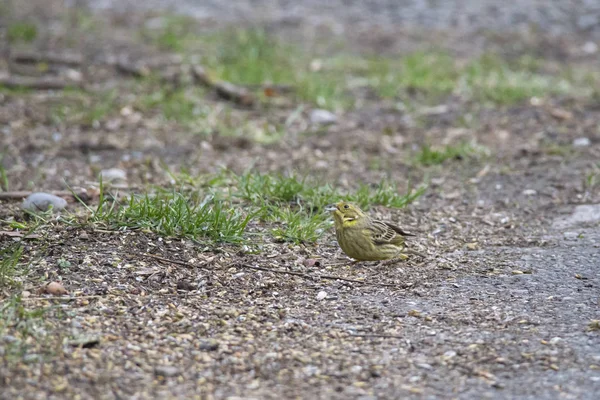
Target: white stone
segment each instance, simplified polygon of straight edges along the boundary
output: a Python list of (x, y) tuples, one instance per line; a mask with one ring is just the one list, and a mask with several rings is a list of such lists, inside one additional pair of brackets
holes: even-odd
[(67, 206), (67, 201), (60, 197), (50, 194), (41, 192), (37, 192), (30, 195), (24, 200), (22, 205), (23, 209), (32, 212), (48, 211), (51, 207), (54, 212), (62, 210)]

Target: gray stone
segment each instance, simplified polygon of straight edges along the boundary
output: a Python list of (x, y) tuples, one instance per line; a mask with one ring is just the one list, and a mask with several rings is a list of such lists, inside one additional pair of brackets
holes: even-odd
[(173, 366), (156, 366), (154, 370), (155, 374), (155, 375), (159, 376), (168, 377), (173, 377), (179, 374), (180, 373), (178, 368)]
[(327, 110), (321, 109), (313, 109), (310, 114), (310, 119), (311, 123), (321, 125), (327, 125), (335, 123), (337, 119), (336, 115)]
[(100, 174), (101, 179), (106, 182), (117, 181), (122, 181), (127, 180), (127, 175), (125, 171), (117, 168), (109, 168), (111, 169), (106, 169), (101, 171)]
[(51, 209), (55, 212), (63, 210), (67, 205), (67, 201), (63, 198), (47, 193), (41, 192), (31, 193), (23, 202), (22, 207), (25, 210), (32, 212), (43, 212)]
[(582, 138), (578, 138), (574, 139), (573, 144), (574, 147), (587, 147), (591, 145), (591, 142), (589, 138), (585, 137), (580, 137)]

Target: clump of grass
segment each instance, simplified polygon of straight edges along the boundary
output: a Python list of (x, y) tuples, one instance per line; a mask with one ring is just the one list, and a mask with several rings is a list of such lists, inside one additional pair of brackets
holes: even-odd
[(0, 191), (9, 191), (9, 184), (8, 175), (6, 170), (2, 164), (3, 154), (0, 153)]
[(23, 42), (29, 43), (36, 39), (38, 33), (36, 25), (26, 22), (14, 22), (8, 26), (7, 31), (7, 38), (10, 43)]
[(161, 49), (165, 50), (181, 52), (186, 49), (186, 44), (190, 37), (195, 21), (190, 17), (178, 15), (171, 15), (163, 18), (160, 22), (160, 26), (157, 30), (143, 29), (142, 34), (147, 37)]
[(572, 87), (567, 79), (548, 75), (537, 72), (540, 62), (532, 57), (523, 57), (511, 63), (493, 54), (486, 54), (463, 65), (448, 54), (436, 51), (423, 52), (419, 51), (396, 60), (390, 59), (380, 59), (370, 60), (367, 73), (373, 86), (382, 97), (400, 97), (411, 92), (422, 93), (429, 96), (436, 96), (453, 93), (499, 104), (512, 104), (536, 96), (568, 92)]
[(397, 61), (386, 59), (370, 60), (369, 67), (372, 81), (379, 94), (383, 97), (397, 97), (407, 90), (413, 90), (436, 94), (450, 93), (456, 85), (458, 73), (453, 59), (447, 54), (440, 52), (426, 52), (420, 51), (406, 56)]
[(139, 104), (141, 110), (158, 109), (165, 119), (185, 124), (191, 123), (206, 116), (207, 111), (198, 100), (202, 98), (203, 91), (199, 88), (187, 89), (170, 89), (162, 87), (148, 95), (141, 97)]
[[(14, 339), (4, 344), (4, 350), (2, 356), (4, 361), (10, 364), (16, 364), (24, 362), (41, 361), (40, 357), (53, 352), (54, 344), (59, 344), (60, 339), (55, 335), (50, 334), (47, 329), (48, 327), (43, 318), (46, 313), (47, 309), (43, 308), (30, 309), (26, 308), (19, 296), (13, 296), (0, 303), (0, 337), (12, 336)], [(35, 345), (41, 345), (41, 348), (34, 348)]]
[(470, 92), (473, 96), (499, 104), (512, 104), (536, 96), (543, 96), (550, 94), (562, 93), (568, 91), (569, 85), (566, 80), (536, 73), (534, 68), (535, 64), (529, 56), (526, 60), (518, 61), (512, 65), (495, 55), (487, 54), (470, 63), (461, 74), (461, 81), (464, 91)]
[(447, 145), (441, 148), (435, 148), (428, 144), (423, 145), (420, 150), (414, 157), (414, 161), (425, 166), (429, 166), (442, 164), (448, 160), (456, 159), (461, 160), (475, 157), (479, 155), (484, 154), (487, 152), (485, 148), (469, 143), (461, 143), (457, 145)]
[(99, 93), (91, 97), (88, 94), (77, 89), (68, 89), (63, 93), (66, 97), (66, 101), (54, 107), (51, 107), (49, 116), (53, 123), (58, 124), (66, 122), (84, 125), (85, 126), (92, 126), (103, 120), (118, 107), (116, 100), (117, 100), (118, 94), (116, 90), (111, 90), (103, 93)]
[(272, 230), (273, 237), (278, 241), (298, 243), (308, 243), (315, 242), (322, 234), (329, 225), (320, 214), (316, 213), (306, 212), (303, 208), (277, 207), (270, 207), (270, 219), (276, 222), (278, 226)]
[(92, 221), (96, 223), (103, 223), (115, 230), (134, 229), (145, 230), (168, 236), (180, 236), (192, 238), (202, 238), (218, 242), (239, 242), (247, 225), (253, 216), (249, 213), (244, 213), (239, 209), (233, 209), (223, 202), (208, 196), (201, 201), (194, 201), (177, 192), (141, 196), (131, 196), (127, 204), (119, 207), (115, 202), (110, 202), (102, 195), (98, 206), (92, 216)]
[(405, 207), (423, 194), (426, 188), (422, 187), (414, 191), (409, 190), (407, 194), (400, 194), (397, 185), (382, 179), (379, 185), (361, 185), (356, 191), (340, 191), (328, 184), (322, 184), (305, 177), (301, 178), (295, 175), (269, 175), (252, 172), (247, 172), (239, 176), (234, 177), (233, 182), (228, 182), (234, 186), (230, 191), (231, 195), (250, 203), (259, 209), (263, 219), (279, 224), (273, 231), (274, 237), (278, 240), (294, 242), (314, 242), (319, 238), (329, 224), (330, 216), (322, 211), (325, 206), (343, 199), (355, 202), (365, 209), (373, 205), (381, 205), (400, 208)]
[(415, 190), (409, 189), (407, 193), (403, 195), (399, 194), (399, 189), (395, 183), (383, 180), (377, 185), (361, 185), (357, 191), (348, 195), (347, 199), (356, 203), (363, 208), (368, 209), (370, 205), (382, 205), (388, 207), (399, 208), (403, 208), (410, 204), (423, 194), (426, 188), (423, 185)]
[(101, 185), (99, 204), (95, 210), (91, 210), (91, 223), (102, 224), (114, 230), (132, 229), (149, 231), (168, 236), (180, 236), (217, 242), (238, 243), (244, 239), (245, 230), (251, 220), (258, 216), (261, 220), (273, 225), (269, 230), (275, 240), (299, 243), (316, 241), (330, 224), (330, 217), (323, 209), (325, 205), (344, 199), (356, 202), (365, 209), (372, 205), (383, 205), (391, 207), (404, 207), (420, 196), (424, 188), (402, 195), (395, 184), (384, 181), (375, 186), (361, 186), (355, 191), (340, 191), (328, 184), (322, 185), (309, 178), (283, 174), (271, 175), (248, 171), (240, 176), (226, 170), (215, 176), (195, 178), (185, 174), (173, 176), (173, 180), (184, 187), (178, 192), (160, 192), (153, 195), (131, 196), (126, 204), (121, 205), (107, 200)]
[(1, 250), (0, 251), (0, 287), (3, 287), (7, 285), (11, 282), (17, 266), (21, 257), (23, 249), (20, 245), (17, 246), (13, 245)]
[(305, 178), (301, 178), (295, 175), (286, 176), (282, 174), (269, 175), (252, 172), (247, 172), (237, 177), (237, 185), (239, 192), (233, 192), (236, 196), (258, 205), (266, 203), (296, 203), (312, 209), (320, 209), (327, 205), (343, 199), (355, 202), (364, 208), (374, 204), (390, 207), (402, 208), (411, 203), (423, 193), (424, 187), (415, 191), (409, 190), (407, 195), (401, 195), (395, 183), (383, 180), (377, 185), (362, 185), (355, 191), (340, 191), (328, 184), (324, 184)]
[(275, 175), (266, 175), (258, 173), (247, 172), (239, 176), (238, 181), (238, 185), (239, 191), (238, 196), (245, 200), (255, 204), (272, 203), (287, 203), (299, 200), (299, 195), (307, 188), (304, 180), (293, 175), (289, 176), (285, 176), (281, 174)]

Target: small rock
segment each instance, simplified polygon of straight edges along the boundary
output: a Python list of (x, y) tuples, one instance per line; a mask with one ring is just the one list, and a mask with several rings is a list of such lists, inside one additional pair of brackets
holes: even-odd
[(455, 357), (457, 355), (456, 351), (450, 350), (448, 351), (446, 351), (443, 356), (445, 357), (443, 358), (449, 359)]
[(6, 335), (2, 337), (3, 341), (7, 343), (13, 343), (18, 341), (18, 339), (14, 336), (10, 335)]
[(311, 123), (321, 125), (329, 125), (335, 123), (337, 119), (336, 115), (327, 110), (321, 109), (313, 109), (310, 114), (310, 119)]
[(42, 212), (47, 211), (51, 209), (55, 212), (63, 210), (67, 205), (67, 201), (60, 197), (50, 194), (42, 192), (38, 192), (30, 195), (23, 201), (22, 208), (27, 211), (34, 212)]
[(156, 366), (154, 370), (155, 374), (155, 375), (160, 376), (167, 377), (171, 377), (175, 376), (179, 374), (179, 370), (177, 367), (171, 366)]
[(327, 296), (327, 292), (323, 291), (320, 291), (317, 295), (317, 300), (324, 300)]
[(569, 232), (564, 232), (563, 235), (566, 240), (577, 240), (579, 233), (577, 232), (567, 231)]
[(219, 348), (219, 344), (217, 341), (213, 340), (204, 340), (206, 341), (201, 341), (198, 347), (199, 350), (206, 351), (215, 351)]
[(64, 295), (68, 294), (68, 292), (63, 286), (63, 285), (58, 282), (50, 282), (43, 289), (44, 293), (50, 294), (55, 296)]
[(576, 138), (573, 142), (573, 146), (576, 147), (587, 147), (591, 145), (591, 142), (589, 138), (585, 137), (579, 137), (581, 138)]
[(127, 176), (126, 172), (120, 169), (116, 168), (109, 168), (111, 169), (106, 169), (101, 171), (100, 174), (101, 179), (106, 182), (117, 181), (122, 181), (127, 180)]
[(177, 283), (177, 288), (178, 290), (189, 291), (197, 289), (196, 285), (188, 281), (184, 280), (179, 280)]
[(479, 248), (479, 244), (475, 242), (471, 243), (467, 243), (466, 246), (468, 250), (478, 250)]
[(522, 192), (522, 194), (525, 196), (535, 196), (537, 193), (537, 191), (532, 189), (527, 189)]
[(433, 368), (430, 364), (424, 363), (418, 363), (420, 364), (416, 364), (416, 366), (422, 369), (429, 370), (433, 369)]
[(77, 70), (69, 68), (64, 73), (67, 79), (72, 80), (70, 81), (81, 82), (82, 80), (83, 76), (81, 72)]
[(74, 347), (89, 348), (93, 348), (99, 345), (100, 343), (100, 338), (96, 336), (83, 336), (68, 341), (68, 345)]
[(25, 290), (21, 293), (21, 297), (23, 298), (27, 298), (31, 296), (31, 292), (26, 290)]
[(447, 113), (449, 109), (448, 105), (444, 104), (436, 106), (422, 108), (417, 112), (421, 115), (431, 116), (435, 115), (439, 115)]
[(562, 341), (563, 339), (560, 337), (552, 337), (554, 338), (550, 339), (549, 343), (553, 345), (555, 345)]
[(597, 52), (598, 50), (598, 46), (596, 43), (589, 41), (582, 46), (583, 53), (584, 52), (588, 54), (593, 54)]
[(311, 267), (320, 267), (320, 265), (321, 265), (319, 261), (315, 259), (309, 258), (310, 259), (306, 259), (303, 261), (303, 265), (310, 268)]
[(357, 374), (361, 372), (363, 368), (359, 365), (356, 365), (352, 367), (351, 366), (350, 370), (352, 373)]

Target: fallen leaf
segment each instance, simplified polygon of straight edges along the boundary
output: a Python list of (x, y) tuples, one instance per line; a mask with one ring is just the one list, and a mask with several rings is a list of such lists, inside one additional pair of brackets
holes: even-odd
[(555, 118), (561, 120), (570, 120), (573, 116), (573, 114), (569, 111), (562, 109), (556, 108), (554, 108), (550, 110), (550, 114)]

